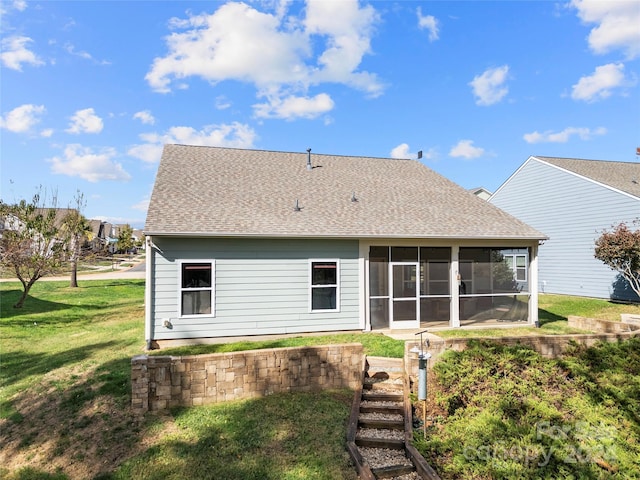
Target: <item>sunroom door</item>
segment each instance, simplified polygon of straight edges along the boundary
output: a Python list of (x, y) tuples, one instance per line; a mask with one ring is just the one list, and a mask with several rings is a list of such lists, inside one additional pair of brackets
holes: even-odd
[(391, 311), (390, 320), (390, 328), (394, 329), (413, 328), (419, 328), (419, 297), (418, 280), (419, 264), (416, 262), (390, 262), (391, 276), (391, 298), (390, 307)]

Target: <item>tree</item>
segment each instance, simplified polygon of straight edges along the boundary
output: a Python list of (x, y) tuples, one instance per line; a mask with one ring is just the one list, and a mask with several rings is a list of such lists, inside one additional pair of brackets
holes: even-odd
[(118, 236), (117, 247), (118, 251), (122, 253), (127, 253), (133, 248), (134, 244), (133, 235), (133, 231), (132, 227), (128, 224), (120, 227)]
[[(619, 272), (628, 283), (636, 294), (640, 297), (640, 229), (632, 230), (623, 222), (618, 225), (613, 227), (612, 231), (604, 231), (596, 241), (595, 246), (595, 258), (603, 262), (612, 269)], [(637, 220), (632, 223), (637, 224), (639, 220)]]
[(91, 235), (91, 228), (87, 219), (80, 213), (86, 204), (83, 194), (78, 190), (74, 198), (77, 209), (70, 209), (62, 221), (61, 231), (64, 236), (64, 241), (67, 246), (71, 268), (70, 288), (78, 288), (77, 277), (77, 266), (81, 253), (82, 241), (87, 237)]
[(18, 204), (9, 205), (0, 200), (0, 217), (4, 220), (5, 226), (0, 243), (0, 265), (13, 270), (23, 287), (23, 293), (14, 307), (21, 308), (25, 301), (31, 288), (35, 282), (44, 276), (55, 272), (60, 266), (64, 258), (64, 242), (60, 240), (59, 229), (59, 211), (57, 207), (57, 197), (54, 193), (51, 202), (52, 208), (45, 208), (46, 200), (46, 194), (40, 189), (29, 203), (22, 199)]

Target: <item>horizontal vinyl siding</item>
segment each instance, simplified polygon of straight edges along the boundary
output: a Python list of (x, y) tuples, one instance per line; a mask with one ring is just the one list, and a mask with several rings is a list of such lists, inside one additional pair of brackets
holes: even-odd
[(539, 287), (541, 292), (604, 298), (611, 298), (617, 274), (594, 257), (595, 240), (601, 235), (602, 231), (622, 221), (629, 222), (640, 216), (640, 201), (629, 196), (535, 160), (531, 159), (490, 199), (492, 203), (547, 235), (549, 239), (539, 249)]
[[(154, 242), (162, 252), (155, 263), (156, 287), (154, 298), (154, 339), (167, 339), (292, 333), (359, 329), (359, 294), (358, 241), (206, 239), (182, 240), (154, 238)], [(178, 318), (178, 260), (207, 259), (215, 260), (215, 317)], [(340, 312), (309, 313), (309, 258), (339, 259), (340, 265)], [(166, 319), (174, 326), (170, 329), (163, 326)]]

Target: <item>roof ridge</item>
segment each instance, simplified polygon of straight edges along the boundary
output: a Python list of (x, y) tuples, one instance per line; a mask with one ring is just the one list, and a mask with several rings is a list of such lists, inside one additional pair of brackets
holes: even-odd
[[(197, 145), (182, 144), (171, 143), (163, 145), (167, 147), (175, 146), (179, 147), (198, 148), (225, 150), (233, 150), (241, 152), (257, 152), (281, 154), (298, 154), (307, 155), (307, 150), (301, 151), (292, 151), (251, 148), (229, 147), (219, 146)], [(375, 156), (363, 155), (347, 155), (341, 154), (319, 153), (312, 150), (311, 153), (315, 156), (320, 156), (342, 158), (354, 158), (373, 159), (397, 161), (418, 161), (418, 159), (406, 158), (399, 158)]]
[(615, 160), (592, 159), (588, 159), (573, 157), (559, 157), (545, 156), (533, 155), (533, 157), (542, 160), (546, 159), (559, 160), (568, 160), (584, 162), (612, 163), (619, 163), (633, 165), (640, 165), (640, 162), (635, 162)]

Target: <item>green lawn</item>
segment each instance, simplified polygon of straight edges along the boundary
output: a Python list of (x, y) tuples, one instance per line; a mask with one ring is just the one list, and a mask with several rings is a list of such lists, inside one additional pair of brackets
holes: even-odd
[[(151, 415), (139, 420), (130, 413), (130, 357), (144, 352), (144, 280), (93, 281), (80, 279), (80, 288), (70, 289), (67, 282), (36, 282), (23, 309), (15, 310), (11, 306), (19, 296), (21, 286), (16, 282), (0, 282), (0, 477), (12, 480), (95, 478), (259, 478), (267, 479), (356, 478), (344, 452), (344, 438), (351, 397), (348, 391), (331, 391), (313, 395), (293, 394), (173, 411), (165, 415)], [(403, 343), (378, 334), (362, 334), (298, 337), (282, 340), (201, 346), (169, 351), (174, 354), (231, 351), (244, 349), (331, 343), (361, 342), (369, 355), (400, 357), (403, 351)], [(559, 297), (543, 307), (550, 320), (561, 326), (568, 312), (596, 317), (610, 309), (610, 303), (602, 301), (587, 305), (568, 297)]]

